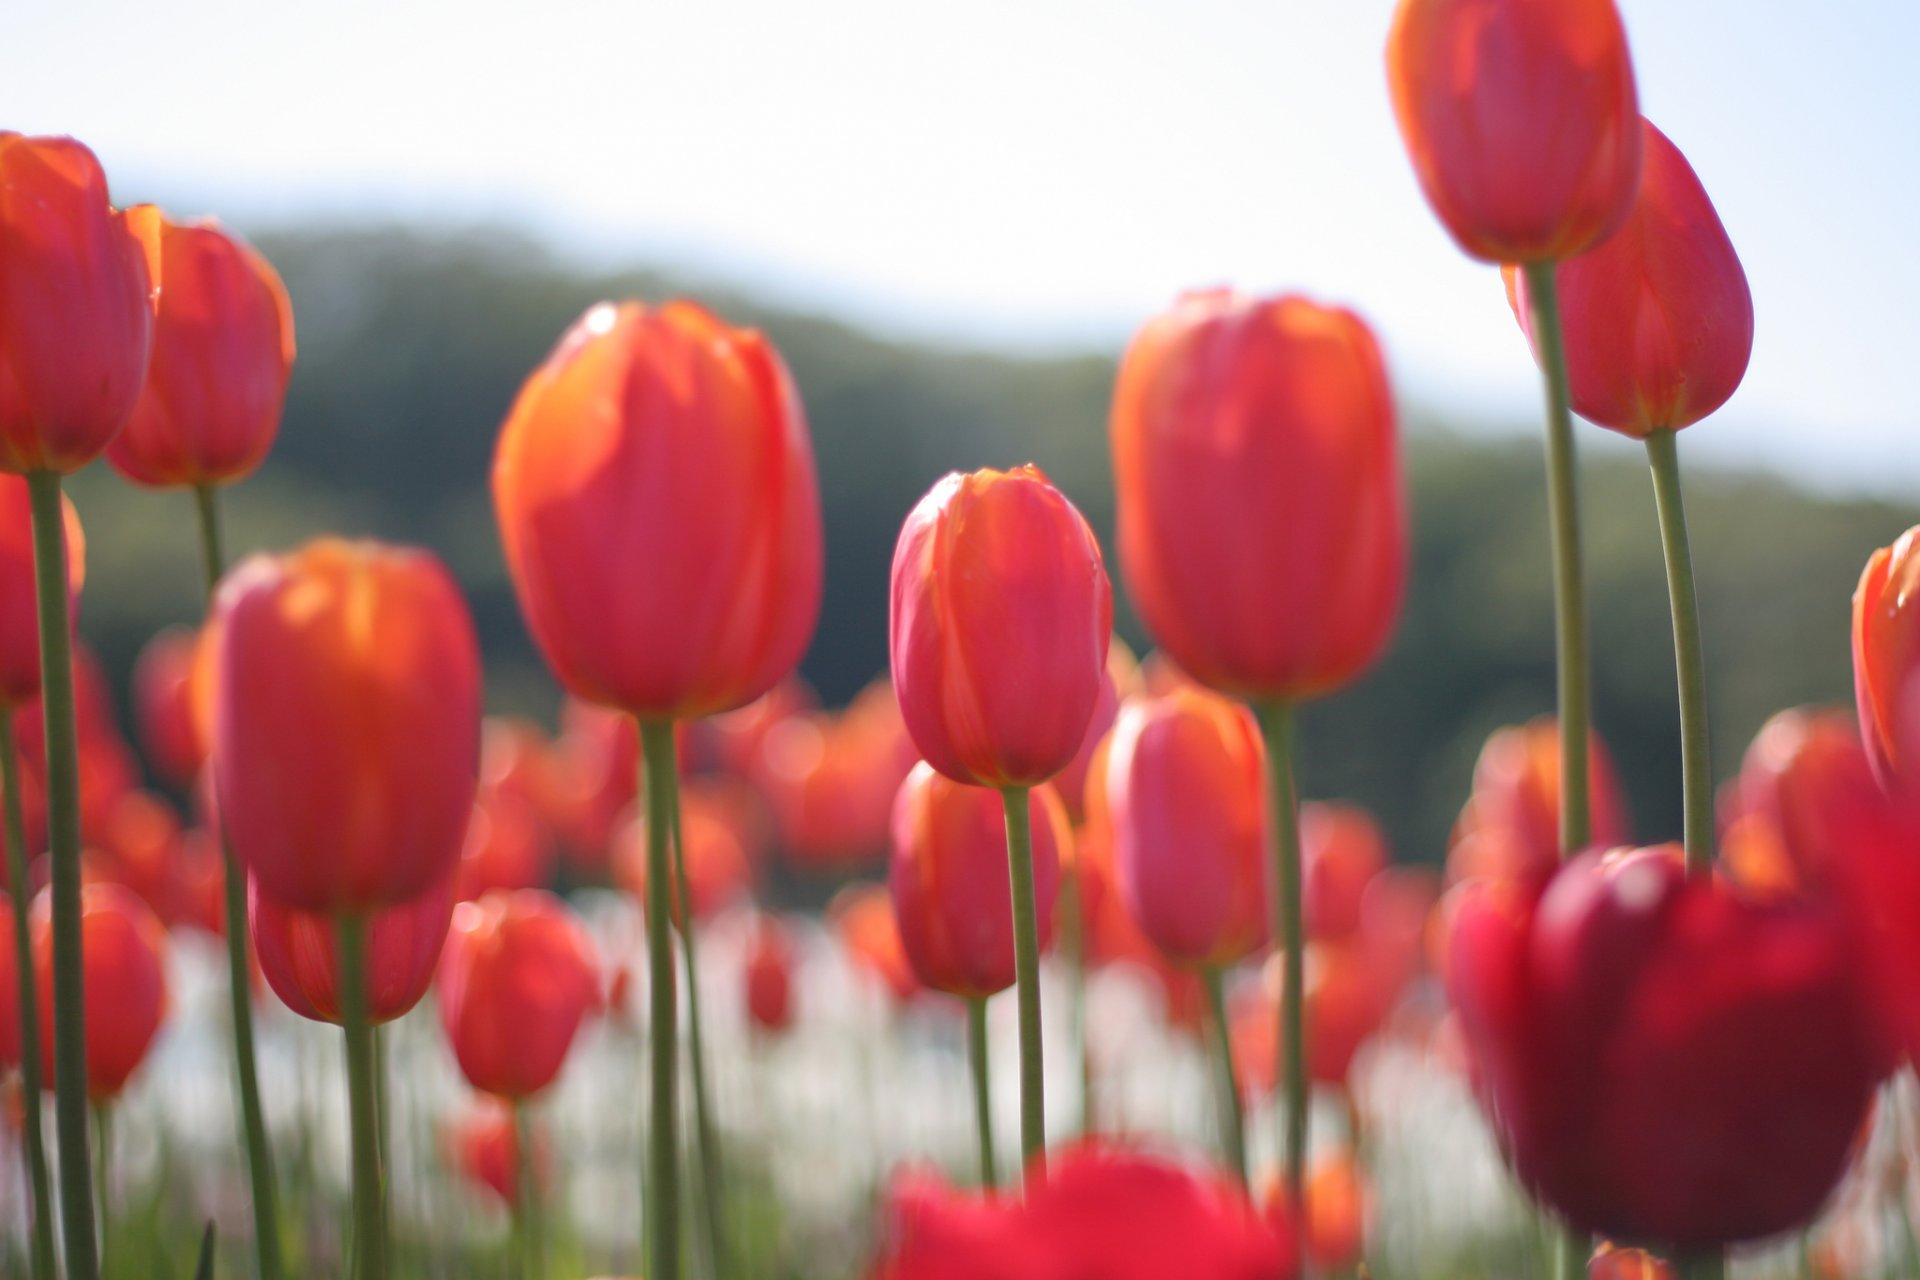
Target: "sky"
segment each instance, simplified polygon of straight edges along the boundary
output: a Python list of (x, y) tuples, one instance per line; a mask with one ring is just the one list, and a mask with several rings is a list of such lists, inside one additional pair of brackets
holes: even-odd
[[(1537, 381), (1493, 270), (1462, 257), (1420, 198), (1390, 113), (1381, 58), (1392, 0), (976, 0), (962, 7), (909, 0), (418, 2), (14, 0), (0, 54), (0, 128), (75, 134), (97, 150), (121, 199), (157, 199), (178, 214), (216, 212), (243, 232), (326, 216), (523, 225), (589, 263), (662, 265), (895, 333), (1022, 349), (1117, 349), (1134, 327), (1190, 286), (1299, 291), (1355, 307), (1380, 330), (1400, 392), (1460, 427), (1514, 426), (1536, 412)], [(1912, 386), (1920, 264), (1911, 226), (1920, 190), (1920, 86), (1910, 70), (1920, 19), (1912, 0), (1619, 0), (1636, 61), (1642, 108), (1690, 157), (1740, 252), (1755, 296), (1757, 341), (1746, 383), (1719, 416), (1686, 432), (1684, 453), (1767, 466), (1819, 486), (1920, 499), (1920, 395)]]

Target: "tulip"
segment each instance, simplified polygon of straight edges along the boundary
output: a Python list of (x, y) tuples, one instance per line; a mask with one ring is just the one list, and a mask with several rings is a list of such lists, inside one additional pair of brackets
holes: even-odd
[(1869, 559), (1854, 594), (1852, 636), (1855, 695), (1862, 739), (1876, 775), (1888, 787), (1914, 788), (1902, 757), (1902, 747), (1916, 739), (1911, 730), (1920, 693), (1913, 674), (1920, 665), (1920, 608), (1920, 528), (1915, 525), (1888, 547), (1877, 549)]
[[(519, 1199), (518, 1176), (520, 1153), (513, 1110), (493, 1100), (485, 1100), (454, 1123), (449, 1139), (453, 1165), (473, 1187), (486, 1190), (509, 1208), (516, 1207)], [(531, 1156), (537, 1184), (543, 1187), (551, 1180), (551, 1154), (546, 1142), (535, 1140)]]
[(470, 616), (457, 588), (439, 561), (424, 551), (323, 539), (285, 557), (252, 556), (221, 584), (216, 612), (213, 765), (223, 820), (235, 853), (270, 899), (293, 909), (321, 913), (360, 913), (416, 898), (451, 872), (459, 858), (475, 792), (479, 741), (479, 657)]
[[(814, 629), (822, 581), (822, 530), (812, 450), (798, 397), (780, 357), (758, 332), (733, 329), (694, 303), (674, 302), (656, 309), (632, 302), (589, 309), (524, 385), (499, 436), (493, 474), (495, 505), (508, 567), (524, 614), (552, 670), (572, 694), (649, 720), (688, 719), (739, 707), (765, 692), (796, 665)], [(636, 568), (646, 576), (646, 590), (633, 589)]]
[(790, 1028), (794, 1020), (793, 979), (796, 962), (795, 945), (790, 935), (775, 917), (761, 916), (754, 921), (743, 971), (746, 1010), (753, 1026), (764, 1032), (780, 1034)]
[[(17, 476), (0, 473), (0, 708), (12, 708), (36, 699), (41, 691), (41, 664), (36, 623), (33, 535), (27, 482)], [(64, 520), (70, 618), (77, 611), (84, 578), (85, 544), (83, 532), (71, 500), (61, 497)]]
[(787, 715), (761, 732), (749, 773), (765, 794), (779, 830), (781, 849), (798, 868), (810, 872), (842, 872), (864, 866), (873, 855), (884, 853), (893, 798), (917, 757), (906, 732), (890, 683), (883, 678), (870, 684), (840, 715), (804, 709)]
[(1844, 1172), (1878, 1082), (1892, 1065), (1869, 1006), (1849, 919), (1824, 900), (1752, 903), (1715, 880), (1686, 876), (1677, 848), (1584, 854), (1566, 864), (1544, 889), (1485, 883), (1466, 886), (1454, 904), (1449, 985), (1472, 1051), (1478, 1093), (1516, 1175), (1533, 1193), (1580, 1230), (1697, 1252), (1786, 1233), (1810, 1222)]
[(1775, 714), (1761, 728), (1744, 757), (1740, 773), (1721, 790), (1722, 863), (1730, 876), (1752, 895), (1774, 897), (1818, 890), (1829, 879), (1836, 859), (1854, 851), (1832, 829), (1835, 781), (1847, 777), (1863, 788), (1871, 770), (1853, 715), (1839, 710), (1800, 707)]
[(1676, 1280), (1674, 1271), (1662, 1260), (1642, 1249), (1618, 1248), (1604, 1241), (1589, 1259), (1587, 1272), (1588, 1280)]
[(555, 854), (550, 836), (532, 802), (509, 786), (484, 784), (478, 789), (454, 884), (454, 897), (461, 901), (474, 901), (491, 889), (543, 888), (549, 878)]
[(185, 628), (169, 627), (154, 635), (141, 650), (132, 674), (132, 698), (135, 724), (147, 762), (164, 782), (178, 788), (191, 788), (199, 773), (207, 752), (196, 722), (194, 676), (200, 650), (198, 633)]
[(101, 827), (93, 834), (94, 847), (87, 852), (86, 869), (92, 878), (110, 880), (129, 888), (164, 921), (175, 915), (176, 878), (181, 825), (173, 808), (160, 797), (144, 790), (131, 789), (117, 797)]
[[(690, 786), (682, 794), (677, 857), (682, 861), (694, 921), (706, 920), (752, 891), (754, 873), (736, 828), (711, 791)], [(648, 895), (647, 822), (644, 816), (634, 816), (614, 836), (613, 865), (617, 881), (642, 904)], [(673, 885), (668, 886), (674, 927), (686, 929), (686, 903)]]
[(606, 874), (612, 837), (621, 818), (636, 799), (640, 751), (639, 735), (631, 717), (569, 696), (562, 705), (559, 736), (549, 754), (552, 800), (565, 853), (576, 871), (598, 878)]
[(145, 486), (202, 488), (234, 481), (256, 470), (271, 445), (278, 427), (295, 352), (292, 311), (279, 276), (262, 256), (211, 220), (189, 223), (162, 220), (158, 236), (164, 285), (154, 322), (151, 360), (133, 414), (108, 448), (109, 462), (127, 478)]
[(1385, 59), (1394, 111), (1418, 180), (1432, 208), (1465, 253), (1485, 261), (1511, 263), (1564, 260), (1604, 242), (1626, 219), (1639, 181), (1642, 151), (1634, 73), (1614, 0), (1400, 0), (1389, 37)]
[(581, 924), (559, 899), (541, 889), (494, 893), (456, 907), (437, 977), (442, 1023), (461, 1070), (475, 1088), (515, 1101), (541, 1092), (556, 1079), (582, 1021), (599, 1001), (599, 965), (592, 942)]
[(921, 988), (914, 966), (907, 957), (890, 892), (884, 885), (856, 883), (844, 887), (831, 901), (824, 916), (847, 955), (864, 972), (877, 979), (896, 1001), (906, 1001)]
[[(432, 982), (455, 907), (452, 872), (415, 899), (387, 906), (369, 916), (366, 933), (366, 1013), (374, 1025), (394, 1021), (416, 1006)], [(249, 921), (262, 975), (287, 1007), (303, 1018), (337, 1024), (343, 1023), (337, 931), (330, 916), (288, 908), (265, 895), (256, 880), (248, 886)]]
[[(1455, 882), (1481, 878), (1535, 882), (1550, 877), (1557, 865), (1562, 810), (1561, 736), (1552, 717), (1540, 717), (1522, 726), (1508, 726), (1495, 731), (1485, 742), (1475, 765), (1471, 794), (1450, 837), (1447, 858), (1448, 877)], [(1587, 754), (1593, 846), (1614, 848), (1630, 838), (1630, 824), (1621, 787), (1608, 750), (1597, 734), (1589, 733)]]
[[(167, 1013), (166, 935), (157, 917), (136, 895), (122, 886), (96, 881), (82, 888), (82, 951), (86, 990), (85, 1055), (88, 1098), (97, 1103), (116, 1097), (144, 1059)], [(34, 967), (41, 1018), (42, 1066), (48, 1078), (53, 1075), (53, 921), (50, 896), (41, 894), (32, 909)]]
[(698, 757), (710, 765), (740, 775), (747, 775), (755, 770), (766, 736), (778, 725), (795, 715), (819, 709), (818, 698), (810, 685), (799, 674), (790, 674), (758, 698), (738, 709), (711, 717), (698, 723), (699, 744)]
[(1337, 940), (1348, 938), (1359, 928), (1365, 891), (1387, 867), (1389, 855), (1384, 835), (1370, 814), (1357, 806), (1327, 803), (1308, 803), (1301, 809), (1303, 904), (1307, 934), (1312, 939)]

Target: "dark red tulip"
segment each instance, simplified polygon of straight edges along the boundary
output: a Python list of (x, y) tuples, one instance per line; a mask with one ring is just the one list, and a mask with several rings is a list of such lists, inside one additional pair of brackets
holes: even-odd
[(214, 614), (213, 767), (224, 825), (235, 854), (275, 902), (311, 912), (364, 911), (416, 898), (454, 869), (470, 818), (478, 768), (480, 677), (478, 649), (467, 605), (446, 569), (429, 552), (324, 538), (289, 556), (252, 556), (228, 574), (219, 587)]
[(1121, 362), (1111, 416), (1120, 561), (1129, 596), (1158, 644), (1198, 682), (1234, 695), (1297, 699), (1322, 695), (1351, 681), (1378, 658), (1392, 635), (1404, 587), (1407, 535), (1393, 400), (1376, 340), (1358, 315), (1296, 296), (1257, 299), (1218, 290), (1189, 294), (1139, 330)]
[(543, 1091), (557, 1077), (583, 1019), (599, 1004), (600, 976), (594, 945), (582, 926), (560, 899), (540, 889), (488, 894), (478, 902), (457, 905), (437, 976), (441, 1020), (462, 1072), (475, 1088), (513, 1100)]
[(106, 176), (90, 149), (68, 137), (33, 137), (0, 130), (0, 471), (22, 474), (42, 470), (74, 472), (99, 455), (127, 421), (144, 381), (152, 340), (155, 302), (161, 281), (158, 212), (146, 206), (120, 213), (109, 206)]
[(1639, 182), (1642, 147), (1633, 67), (1614, 0), (1399, 0), (1385, 56), (1395, 115), (1417, 177), (1434, 211), (1466, 254), (1490, 262), (1559, 261), (1589, 250), (1613, 234), (1628, 214)]
[(1845, 1171), (1876, 1086), (1892, 1065), (1869, 1004), (1851, 922), (1829, 902), (1809, 899), (1755, 904), (1716, 879), (1687, 879), (1677, 846), (1587, 854), (1570, 861), (1541, 890), (1492, 881), (1466, 885), (1452, 907), (1450, 986), (1472, 1052), (1477, 1090), (1515, 1173), (1530, 1191), (1581, 1231), (1697, 1252), (1790, 1232), (1812, 1221)]
[[(1621, 228), (1597, 247), (1554, 267), (1572, 408), (1588, 420), (1639, 439), (1657, 430), (1684, 428), (1716, 411), (1740, 385), (1751, 353), (1754, 329), (1752, 301), (1744, 271), (1713, 205), (1685, 157), (1652, 123), (1643, 121), (1645, 164), (1633, 210)], [(1532, 343), (1530, 295), (1524, 275), (1511, 265), (1503, 270), (1511, 308)]]
[(890, 636), (893, 682), (908, 732), (925, 761), (954, 781), (990, 787), (1028, 786), (1046, 781), (1068, 766), (1082, 746), (1101, 689), (1112, 626), (1111, 592), (1100, 550), (1086, 519), (1036, 467), (946, 475), (907, 516), (896, 545), (891, 574)]
[[(797, 392), (779, 355), (758, 331), (731, 328), (696, 304), (677, 300), (663, 307), (599, 304), (586, 313), (524, 385), (498, 437), (492, 487), (507, 563), (527, 622), (555, 674), (574, 695), (646, 718), (696, 718), (750, 703), (794, 668), (811, 637), (819, 609), (823, 559), (821, 518), (812, 449)], [(633, 590), (635, 570), (645, 573), (646, 591)]]
[(260, 466), (277, 432), (295, 351), (293, 314), (280, 278), (263, 256), (210, 220), (187, 223), (162, 220), (159, 236), (163, 287), (154, 323), (151, 361), (131, 418), (107, 449), (114, 468), (138, 484), (161, 487), (213, 485), (239, 480)]
[[(84, 989), (87, 1091), (91, 1100), (104, 1101), (117, 1095), (145, 1058), (167, 1014), (166, 934), (158, 918), (133, 892), (117, 884), (94, 882), (82, 885), (80, 922)], [(53, 926), (50, 900), (44, 891), (34, 901), (31, 918), (45, 1089), (54, 1088)]]
[[(417, 898), (378, 909), (368, 919), (366, 936), (367, 1018), (375, 1025), (397, 1019), (412, 1009), (431, 986), (454, 909), (453, 876), (451, 872)], [(249, 884), (249, 922), (259, 965), (267, 982), (287, 1007), (306, 1019), (341, 1024), (343, 1020), (338, 983), (338, 927), (330, 914), (304, 912), (275, 903), (253, 880)]]
[(759, 916), (753, 921), (743, 973), (746, 1010), (753, 1025), (764, 1032), (779, 1033), (790, 1028), (794, 1020), (794, 972), (797, 961), (795, 945), (789, 931), (773, 916)]

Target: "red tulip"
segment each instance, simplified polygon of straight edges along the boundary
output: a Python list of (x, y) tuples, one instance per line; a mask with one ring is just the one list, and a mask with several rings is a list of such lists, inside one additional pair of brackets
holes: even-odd
[(749, 941), (743, 973), (746, 1009), (754, 1026), (765, 1032), (778, 1033), (787, 1030), (794, 1021), (793, 980), (797, 957), (793, 941), (787, 930), (773, 916), (760, 916), (755, 919)]
[[(901, 787), (893, 811), (889, 885), (902, 942), (914, 971), (925, 986), (963, 997), (985, 997), (1011, 986), (1015, 977), (1011, 890), (1002, 796), (990, 789), (956, 783), (923, 762), (915, 767)], [(1072, 834), (1063, 806), (1048, 787), (1033, 792), (1032, 851), (1039, 945), (1044, 949), (1050, 937), (1062, 852), (1070, 847)]]
[(552, 840), (533, 803), (511, 787), (484, 784), (478, 789), (454, 884), (454, 897), (461, 901), (473, 901), (492, 889), (542, 888), (549, 880), (555, 856)]
[(31, 137), (0, 130), (0, 472), (76, 471), (97, 456), (127, 421), (142, 386), (151, 348), (155, 301), (160, 283), (159, 214), (146, 205), (121, 213), (109, 207), (106, 177), (92, 152), (72, 138)]
[(891, 896), (886, 886), (856, 882), (838, 892), (827, 907), (826, 920), (849, 957), (864, 971), (873, 975), (896, 1000), (905, 1001), (919, 991), (920, 983), (906, 954)]
[(1111, 418), (1120, 558), (1129, 595), (1154, 638), (1194, 680), (1234, 695), (1295, 699), (1315, 697), (1348, 683), (1376, 660), (1390, 639), (1403, 592), (1407, 536), (1394, 409), (1380, 352), (1368, 326), (1354, 313), (1293, 296), (1259, 300), (1222, 290), (1189, 294), (1137, 333), (1120, 364)]
[(1031, 786), (1055, 776), (1073, 760), (1085, 737), (1103, 680), (1112, 624), (1111, 591), (1098, 545), (1084, 518), (1036, 467), (1026, 466), (1007, 472), (987, 470), (942, 478), (908, 515), (896, 545), (891, 574), (890, 634), (893, 681), (908, 732), (925, 761), (954, 781), (993, 787)]
[(578, 921), (559, 899), (541, 889), (491, 893), (478, 902), (458, 904), (440, 963), (438, 985), (442, 1023), (462, 1072), (476, 1089), (517, 1100), (544, 1090), (558, 1074), (584, 1017), (599, 1004), (599, 966), (592, 941)]
[(822, 528), (812, 451), (798, 396), (777, 353), (758, 332), (732, 329), (694, 303), (675, 302), (654, 310), (638, 303), (591, 308), (525, 384), (500, 434), (493, 472), (494, 497), (507, 563), (527, 621), (554, 672), (574, 695), (646, 718), (694, 718), (741, 706), (768, 690), (797, 664), (814, 629), (822, 586)]
[(477, 644), (465, 602), (440, 561), (423, 551), (323, 538), (288, 556), (253, 556), (231, 572), (219, 587), (215, 608), (213, 771), (226, 831), (236, 855), (270, 897), (291, 908), (314, 912), (364, 911), (416, 898), (454, 869), (470, 817), (478, 762), (480, 675)]
[(1309, 802), (1301, 807), (1302, 874), (1303, 906), (1308, 937), (1337, 941), (1351, 936), (1359, 927), (1363, 899), (1368, 887), (1386, 868), (1390, 860), (1385, 837), (1371, 815), (1355, 805)]
[(1803, 708), (1779, 712), (1764, 724), (1745, 755), (1739, 775), (1722, 789), (1720, 800), (1722, 864), (1733, 879), (1752, 895), (1774, 897), (1802, 891), (1825, 879), (1835, 857), (1847, 853), (1845, 842), (1834, 837), (1829, 812), (1833, 781), (1843, 775), (1865, 780), (1871, 772), (1853, 715), (1838, 710)]
[(1823, 900), (1752, 903), (1716, 880), (1686, 878), (1677, 846), (1663, 849), (1584, 854), (1566, 864), (1542, 890), (1488, 882), (1467, 886), (1453, 907), (1449, 985), (1473, 1054), (1477, 1090), (1518, 1177), (1533, 1193), (1580, 1230), (1698, 1252), (1776, 1235), (1809, 1223), (1845, 1170), (1877, 1083), (1891, 1065), (1867, 1001), (1849, 919)]
[[(144, 1059), (167, 1013), (166, 934), (159, 920), (139, 898), (121, 885), (95, 882), (82, 885), (80, 920), (85, 1014), (85, 1051), (88, 1097), (99, 1102), (117, 1095)], [(44, 1088), (54, 1088), (53, 925), (50, 900), (44, 891), (35, 901), (32, 911), (33, 956), (39, 1003)]]
[(1629, 215), (1643, 163), (1637, 94), (1625, 34), (1613, 0), (1400, 0), (1385, 55), (1394, 111), (1418, 180), (1431, 206), (1465, 253), (1485, 261), (1517, 263), (1566, 260), (1607, 240)]
[[(1684, 428), (1716, 411), (1733, 393), (1743, 378), (1753, 346), (1753, 304), (1743, 269), (1710, 199), (1681, 152), (1649, 122), (1643, 121), (1645, 160), (1638, 196), (1622, 228), (1596, 248), (1555, 267), (1572, 408), (1590, 421), (1640, 439), (1657, 430)], [(1531, 307), (1525, 275), (1510, 265), (1503, 269), (1510, 305), (1531, 343)]]
[(154, 635), (142, 649), (133, 669), (131, 693), (135, 725), (148, 763), (164, 782), (176, 787), (191, 788), (207, 754), (196, 717), (194, 680), (200, 649), (198, 632), (184, 627), (169, 627)]
[(130, 420), (108, 448), (109, 462), (126, 477), (142, 485), (167, 487), (221, 484), (245, 477), (261, 464), (277, 432), (295, 351), (292, 311), (280, 278), (265, 258), (210, 220), (188, 223), (161, 220), (159, 239), (164, 284), (154, 322), (152, 354), (144, 385)]
[(1199, 689), (1185, 689), (1159, 699), (1130, 700), (1120, 711), (1107, 749), (1104, 804), (1112, 835), (1114, 862), (1122, 901), (1144, 934), (1173, 961), (1194, 966), (1229, 967), (1260, 949), (1267, 940), (1265, 755), (1257, 726), (1246, 707)]
[[(1450, 880), (1489, 879), (1532, 881), (1548, 878), (1559, 864), (1559, 741), (1557, 723), (1550, 717), (1539, 717), (1524, 726), (1511, 726), (1495, 731), (1483, 747), (1475, 767), (1472, 792), (1449, 842), (1447, 865)], [(1589, 770), (1592, 847), (1614, 847), (1630, 838), (1623, 793), (1604, 743), (1594, 734), (1589, 737)]]
[[(365, 944), (366, 1004), (368, 1021), (377, 1024), (400, 1018), (417, 1004), (433, 981), (454, 908), (453, 876), (450, 872), (415, 899), (386, 906), (369, 916)], [(255, 881), (249, 883), (249, 922), (261, 971), (273, 990), (292, 1012), (310, 1020), (341, 1024), (344, 1019), (338, 988), (337, 927), (331, 915), (298, 911), (273, 901)]]
[[(449, 1143), (453, 1165), (475, 1188), (483, 1188), (510, 1209), (519, 1202), (519, 1141), (512, 1109), (493, 1099), (482, 1099), (469, 1111), (459, 1117), (450, 1130)], [(551, 1179), (551, 1151), (542, 1134), (534, 1135), (532, 1171), (537, 1184), (544, 1187)]]
[(1920, 664), (1920, 576), (1920, 526), (1914, 526), (1888, 547), (1876, 550), (1867, 563), (1853, 598), (1853, 659), (1856, 700), (1862, 739), (1876, 774), (1884, 784), (1913, 787), (1920, 779), (1908, 779), (1901, 748), (1915, 742), (1916, 717), (1920, 710), (1920, 684), (1913, 677)]

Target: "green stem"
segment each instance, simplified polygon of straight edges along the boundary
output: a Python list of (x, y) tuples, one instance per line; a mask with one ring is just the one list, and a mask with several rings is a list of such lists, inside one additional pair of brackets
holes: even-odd
[(526, 1280), (545, 1280), (545, 1258), (540, 1191), (536, 1174), (533, 1128), (525, 1099), (515, 1099), (512, 1104), (516, 1159), (515, 1173), (516, 1187), (515, 1208), (526, 1249)]
[(1590, 705), (1583, 561), (1579, 523), (1575, 451), (1565, 355), (1553, 263), (1525, 264), (1531, 322), (1545, 387), (1549, 510), (1554, 573), (1558, 725), (1560, 734), (1561, 842), (1563, 857), (1584, 849), (1591, 836), (1588, 758)]
[(696, 1145), (700, 1163), (702, 1220), (708, 1252), (708, 1274), (723, 1279), (734, 1274), (725, 1252), (725, 1187), (720, 1146), (714, 1124), (708, 1085), (694, 933), (693, 903), (682, 835), (677, 762), (677, 743), (669, 732), (667, 749), (674, 754), (670, 776), (674, 782), (667, 798), (671, 813), (672, 858), (676, 896), (681, 905), (683, 927), (677, 930), (686, 983), (690, 1061), (695, 1112)]
[(103, 1275), (109, 1272), (109, 1245), (111, 1213), (110, 1190), (110, 1164), (111, 1156), (110, 1103), (99, 1102), (91, 1105), (95, 1146), (94, 1187), (98, 1211), (100, 1243), (100, 1263)]
[[(232, 1025), (238, 1095), (252, 1195), (251, 1205), (260, 1280), (284, 1280), (276, 1186), (257, 1074), (252, 1013), (249, 932), (245, 876), (222, 829), (219, 836), (224, 872), (225, 937), (229, 985), (229, 1009)], [(207, 610), (211, 614), (214, 594), (225, 566), (225, 560), (216, 489), (208, 484), (194, 488)]]
[(968, 997), (967, 1002), (967, 1045), (975, 1112), (981, 1185), (987, 1188), (995, 1187), (998, 1181), (992, 1128), (989, 1053), (985, 997)]
[(21, 1030), (21, 1068), (24, 1153), (32, 1196), (32, 1273), (36, 1280), (54, 1280), (54, 1219), (43, 1132), (42, 1064), (38, 988), (34, 980), (29, 913), (31, 896), (19, 765), (12, 707), (0, 706), (0, 791), (4, 792), (6, 853), (13, 910), (15, 956)]
[(671, 1280), (679, 1278), (679, 1200), (676, 1162), (677, 1040), (676, 990), (671, 944), (668, 838), (671, 815), (670, 798), (676, 786), (672, 721), (641, 721), (643, 784), (646, 808), (647, 864), (646, 932), (649, 955), (651, 1084), (647, 1191), (652, 1192), (645, 1220), (649, 1261), (647, 1275)]
[(1284, 1105), (1274, 1109), (1283, 1119), (1284, 1182), (1295, 1221), (1303, 1221), (1305, 1158), (1308, 1144), (1309, 1086), (1306, 1071), (1304, 1000), (1304, 918), (1298, 802), (1293, 773), (1293, 706), (1285, 700), (1262, 702), (1256, 709), (1265, 742), (1269, 772), (1268, 796), (1271, 821), (1270, 844), (1272, 852), (1271, 883), (1278, 888), (1271, 902), (1272, 917), (1270, 932), (1283, 953), (1282, 993), (1278, 1012), (1280, 1041), (1285, 1052), (1278, 1084), (1285, 1090)]
[(1680, 477), (1675, 430), (1658, 430), (1647, 437), (1646, 446), (1652, 473), (1668, 582), (1674, 635), (1681, 740), (1686, 861), (1689, 872), (1697, 877), (1710, 875), (1713, 862), (1713, 806), (1705, 668), (1698, 609)]
[(1029, 1168), (1037, 1171), (1044, 1166), (1045, 1131), (1043, 1058), (1037, 915), (1032, 857), (1028, 788), (1009, 787), (1002, 790), (1009, 859), (1014, 937), (1020, 1055), (1022, 1156)]
[(1216, 1062), (1219, 1120), (1224, 1157), (1230, 1170), (1237, 1176), (1243, 1189), (1249, 1185), (1249, 1178), (1240, 1092), (1232, 1051), (1231, 1034), (1224, 997), (1222, 972), (1217, 966), (1207, 966), (1201, 974), (1207, 995)]
[(43, 470), (27, 474), (32, 516), (46, 753), (50, 844), (50, 889), (52, 924), (56, 1120), (62, 1228), (69, 1280), (97, 1280), (99, 1270), (87, 1134), (87, 1090), (83, 972), (80, 927), (80, 818), (65, 526), (60, 474)]
[(372, 1029), (369, 1023), (366, 972), (366, 917), (357, 913), (338, 917), (339, 968), (351, 1123), (355, 1280), (387, 1280), (384, 1172), (381, 1165), (378, 1129), (376, 1069)]
[(1724, 1255), (1715, 1254), (1706, 1256), (1690, 1258), (1682, 1261), (1678, 1269), (1681, 1280), (1725, 1280), (1727, 1270)]

